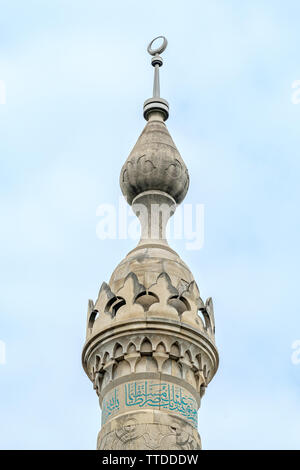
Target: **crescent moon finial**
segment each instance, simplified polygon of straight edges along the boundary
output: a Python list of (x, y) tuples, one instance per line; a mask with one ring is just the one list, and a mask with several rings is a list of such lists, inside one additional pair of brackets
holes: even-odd
[[(167, 47), (168, 43), (166, 37), (162, 36), (158, 36), (149, 43), (147, 49), (148, 53), (152, 56), (151, 63), (154, 68), (154, 75), (153, 94), (152, 98), (148, 99), (144, 104), (144, 116), (147, 121), (151, 113), (155, 111), (160, 113), (163, 117), (164, 120), (168, 119), (169, 113), (169, 106), (166, 100), (162, 99), (160, 96), (160, 84), (159, 69), (163, 64), (163, 60), (160, 54), (164, 52)], [(153, 44), (158, 40), (163, 40), (156, 48), (153, 48)]]
[[(168, 43), (167, 39), (163, 36), (159, 36), (155, 38), (154, 38), (149, 44), (147, 48), (148, 53), (153, 56), (161, 54), (166, 48), (168, 44)], [(163, 40), (162, 44), (158, 47), (154, 49), (152, 49), (152, 45), (157, 39), (161, 39)]]

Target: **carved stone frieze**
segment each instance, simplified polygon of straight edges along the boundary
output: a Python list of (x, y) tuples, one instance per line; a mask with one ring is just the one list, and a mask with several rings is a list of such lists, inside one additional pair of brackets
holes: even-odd
[(112, 449), (119, 450), (194, 450), (201, 449), (201, 440), (197, 430), (175, 417), (159, 417), (159, 413), (153, 414), (149, 413), (145, 415), (138, 413), (134, 414), (124, 415), (104, 426), (98, 435), (97, 446), (98, 450), (108, 450)]

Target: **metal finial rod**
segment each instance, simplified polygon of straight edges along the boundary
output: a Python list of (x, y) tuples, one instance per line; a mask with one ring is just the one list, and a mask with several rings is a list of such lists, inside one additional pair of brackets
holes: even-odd
[[(148, 53), (153, 56), (151, 62), (154, 67), (154, 76), (153, 93), (153, 97), (155, 98), (159, 98), (160, 96), (160, 86), (159, 71), (159, 67), (163, 65), (163, 61), (159, 54), (161, 54), (166, 48), (168, 43), (166, 38), (163, 36), (158, 36), (151, 41), (147, 48)], [(152, 45), (157, 39), (161, 39), (163, 40), (162, 44), (158, 47), (154, 49), (153, 50)]]
[[(144, 104), (143, 113), (146, 120), (148, 120), (151, 113), (156, 112), (160, 113), (162, 116), (164, 121), (168, 119), (169, 113), (169, 106), (167, 101), (160, 97), (160, 84), (159, 69), (163, 64), (163, 60), (160, 55), (166, 48), (168, 43), (167, 39), (163, 36), (158, 36), (151, 41), (147, 48), (148, 53), (152, 56), (151, 64), (154, 68), (154, 75), (153, 94), (152, 98), (146, 100)], [(159, 39), (162, 39), (162, 42), (158, 48), (152, 48), (153, 43)]]
[(153, 97), (160, 97), (160, 87), (159, 70), (159, 64), (155, 65), (154, 74), (153, 95)]

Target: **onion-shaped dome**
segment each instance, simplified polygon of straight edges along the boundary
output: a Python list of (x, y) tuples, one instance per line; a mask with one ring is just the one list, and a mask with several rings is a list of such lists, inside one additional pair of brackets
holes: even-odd
[(161, 114), (157, 112), (152, 114), (125, 163), (122, 168), (120, 178), (120, 184), (122, 192), (128, 203), (131, 204), (134, 198), (142, 192), (150, 190), (159, 190), (168, 193), (178, 203), (182, 202), (187, 192), (189, 185), (189, 177), (187, 168), (168, 131)]

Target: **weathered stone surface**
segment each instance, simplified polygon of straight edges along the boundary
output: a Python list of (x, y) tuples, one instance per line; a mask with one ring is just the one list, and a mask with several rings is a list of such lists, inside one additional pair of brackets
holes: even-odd
[(201, 442), (200, 437), (196, 429), (175, 416), (171, 416), (162, 412), (146, 411), (148, 412), (139, 412), (134, 415), (130, 414), (123, 415), (103, 426), (98, 436), (97, 448), (101, 450), (108, 450), (112, 449), (121, 450), (133, 450), (137, 449), (150, 450), (190, 450), (201, 449)]
[(177, 203), (181, 203), (187, 192), (189, 185), (189, 177), (187, 168), (170, 135), (160, 113), (153, 113), (129, 156), (121, 170), (120, 181), (121, 190), (128, 203), (131, 204), (134, 198), (139, 194), (148, 190), (158, 190), (163, 191), (172, 196)]

